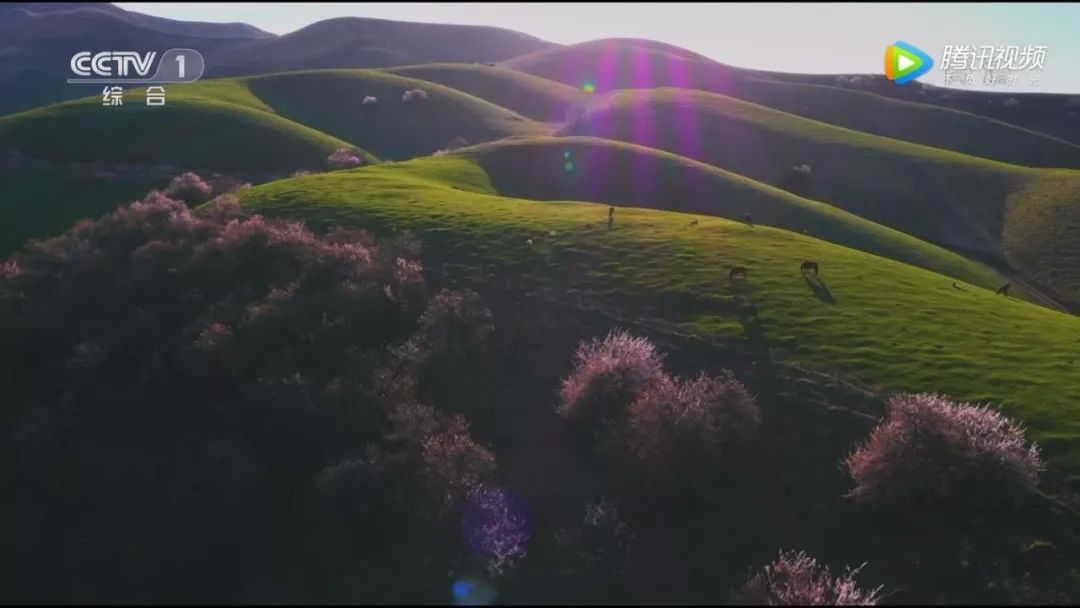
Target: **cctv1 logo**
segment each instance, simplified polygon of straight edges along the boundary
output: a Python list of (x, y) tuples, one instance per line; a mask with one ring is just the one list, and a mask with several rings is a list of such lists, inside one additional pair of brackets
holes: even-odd
[(929, 55), (914, 46), (898, 40), (896, 43), (886, 48), (885, 57), (885, 76), (899, 86), (912, 81), (928, 72), (933, 65), (933, 61)]
[(78, 78), (68, 78), (67, 83), (103, 83), (162, 84), (195, 82), (201, 77), (205, 68), (205, 63), (201, 53), (193, 49), (170, 49), (162, 53), (152, 77), (150, 73), (158, 54), (156, 51), (143, 52), (129, 51), (103, 51), (95, 53), (89, 51), (75, 52), (70, 61), (70, 69)]

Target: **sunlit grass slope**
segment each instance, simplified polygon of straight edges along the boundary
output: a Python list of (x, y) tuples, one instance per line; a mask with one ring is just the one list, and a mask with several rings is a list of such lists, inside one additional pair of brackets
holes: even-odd
[(543, 122), (561, 122), (569, 119), (579, 106), (592, 98), (589, 94), (564, 84), (507, 68), (496, 66), (465, 64), (429, 64), (385, 69), (386, 72), (441, 84), (480, 98), (518, 113), (531, 119)]
[[(16, 148), (25, 156), (53, 161), (94, 161), (111, 163), (166, 164), (184, 168), (210, 167), (221, 170), (287, 172), (300, 168), (323, 168), (328, 155), (336, 148), (350, 145), (342, 140), (273, 114), (225, 101), (174, 96), (163, 106), (147, 107), (139, 91), (127, 91), (124, 106), (102, 108), (101, 97), (87, 98), (53, 105), (0, 118), (0, 148)], [(361, 153), (371, 161), (375, 157)]]
[[(472, 144), (509, 136), (540, 134), (551, 130), (542, 124), (474, 96), (434, 83), (372, 70), (321, 70), (267, 75), (241, 79), (252, 95), (279, 115), (350, 142), (385, 160), (399, 160), (430, 154), (460, 137)], [(419, 88), (427, 93), (427, 98), (403, 101), (404, 92)], [(363, 98), (376, 97), (377, 103), (363, 104)]]
[[(428, 262), (453, 261), (494, 266), (511, 275), (563, 286), (571, 302), (576, 295), (601, 299), (641, 315), (664, 318), (699, 336), (747, 337), (752, 348), (770, 348), (776, 358), (848, 374), (889, 389), (946, 392), (960, 399), (995, 401), (1026, 422), (1050, 455), (1073, 467), (1080, 466), (1080, 319), (968, 285), (956, 290), (950, 277), (788, 231), (716, 218), (647, 209), (620, 209), (615, 229), (603, 228), (607, 206), (588, 203), (530, 201), (499, 196), (485, 171), (465, 156), (450, 156), (279, 181), (254, 188), (242, 195), (242, 203), (263, 214), (305, 220), (317, 228), (344, 225), (415, 230), (424, 241)], [(808, 258), (820, 262), (822, 285), (812, 286), (800, 276), (799, 263)], [(731, 263), (748, 266), (751, 278), (744, 288), (729, 282), (726, 270)], [(757, 309), (739, 312), (732, 299), (739, 290)]]
[[(809, 198), (824, 201), (871, 220), (948, 247), (1004, 259), (1006, 252), (1029, 266), (1036, 260), (1063, 273), (1065, 258), (1048, 255), (1047, 244), (1008, 239), (1002, 247), (1003, 234), (1010, 231), (1005, 222), (1018, 222), (1031, 213), (1043, 213), (1051, 223), (1065, 220), (1080, 194), (1080, 171), (1026, 168), (846, 129), (720, 95), (690, 90), (659, 89), (615, 93), (607, 104), (595, 108), (559, 133), (617, 139), (675, 152), (775, 186), (793, 190)], [(1073, 232), (1045, 233), (1037, 237), (1052, 242), (1055, 252), (1080, 248)], [(810, 175), (799, 175), (792, 167), (808, 165)], [(1055, 284), (1056, 288), (1076, 294), (1075, 286)]]
[[(126, 91), (123, 107), (102, 107), (100, 97), (71, 101), (0, 118), (0, 154), (14, 150), (27, 161), (0, 161), (0, 176), (4, 185), (0, 190), (0, 255), (6, 254), (31, 238), (49, 238), (80, 219), (94, 217), (142, 195), (149, 189), (165, 187), (170, 176), (186, 171), (226, 173), (264, 180), (287, 175), (298, 169), (325, 169), (327, 156), (338, 147), (353, 147), (346, 142), (268, 112), (230, 102), (235, 96), (224, 95), (225, 101), (187, 96), (172, 90), (164, 107), (147, 107), (140, 91)], [(376, 162), (375, 157), (359, 149), (355, 152), (369, 162)], [(219, 92), (237, 93), (237, 89), (218, 87)]]
[(685, 157), (624, 142), (586, 137), (538, 137), (534, 138), (513, 138), (469, 148), (458, 153), (474, 158), (488, 174), (497, 192), (505, 196), (545, 200), (579, 200), (714, 215), (742, 221), (748, 213), (754, 223), (776, 226), (929, 269), (993, 289), (1005, 282), (998, 273), (955, 253), (820, 202), (813, 201)]

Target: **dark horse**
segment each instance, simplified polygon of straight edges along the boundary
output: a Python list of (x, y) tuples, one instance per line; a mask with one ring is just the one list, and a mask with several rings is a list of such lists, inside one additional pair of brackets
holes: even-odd
[(815, 275), (818, 275), (819, 269), (819, 264), (815, 261), (804, 261), (801, 266), (801, 272), (805, 273), (812, 270)]
[(1008, 283), (996, 290), (995, 294), (1001, 294), (1007, 296), (1009, 295), (1009, 291), (1011, 287), (1011, 283)]
[(742, 266), (731, 266), (729, 274), (729, 279), (733, 279), (737, 276), (741, 276), (745, 279), (747, 279), (747, 269)]

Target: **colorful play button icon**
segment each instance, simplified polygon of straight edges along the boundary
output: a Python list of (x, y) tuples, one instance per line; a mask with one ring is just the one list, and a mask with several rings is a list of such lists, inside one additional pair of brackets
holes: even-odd
[(886, 48), (885, 59), (885, 71), (886, 77), (897, 85), (903, 85), (923, 75), (931, 69), (933, 62), (929, 55), (917, 48), (900, 40)]

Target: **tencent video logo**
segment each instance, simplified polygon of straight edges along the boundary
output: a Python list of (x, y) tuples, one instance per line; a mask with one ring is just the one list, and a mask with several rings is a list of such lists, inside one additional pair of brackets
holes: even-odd
[(886, 48), (885, 57), (885, 76), (897, 85), (903, 85), (923, 75), (930, 70), (933, 65), (933, 61), (930, 56), (914, 46), (897, 40), (896, 43)]
[(68, 78), (67, 83), (111, 83), (152, 84), (189, 83), (198, 80), (203, 74), (205, 63), (201, 54), (193, 49), (170, 49), (162, 53), (152, 77), (150, 71), (158, 54), (155, 50), (143, 53), (132, 51), (105, 51), (94, 53), (87, 51), (79, 52), (73, 55), (70, 61), (70, 69), (78, 78)]

